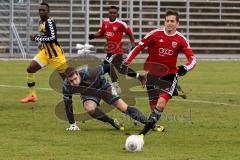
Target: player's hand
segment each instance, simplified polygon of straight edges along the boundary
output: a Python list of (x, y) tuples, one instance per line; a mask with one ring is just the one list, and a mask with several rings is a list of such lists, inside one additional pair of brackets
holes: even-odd
[(69, 125), (71, 126), (65, 130), (69, 131), (79, 131), (80, 130), (76, 123), (74, 123)]
[(95, 34), (89, 34), (89, 40), (91, 40), (95, 38), (94, 35)]
[(180, 66), (178, 66), (178, 75), (180, 76), (184, 76), (188, 71), (186, 67), (187, 66), (182, 65)]
[(43, 44), (42, 43), (38, 45), (38, 47), (41, 51), (43, 48)]
[(35, 37), (38, 35), (33, 33), (30, 35), (30, 39), (33, 41), (35, 41)]
[(135, 47), (136, 46), (132, 46), (130, 49), (131, 52)]

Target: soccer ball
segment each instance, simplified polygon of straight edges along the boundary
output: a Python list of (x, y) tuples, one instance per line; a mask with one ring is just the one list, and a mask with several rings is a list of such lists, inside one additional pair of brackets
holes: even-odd
[(138, 135), (133, 135), (129, 136), (126, 140), (125, 145), (126, 150), (130, 152), (134, 152), (141, 151), (143, 150), (144, 142), (143, 138), (142, 138)]

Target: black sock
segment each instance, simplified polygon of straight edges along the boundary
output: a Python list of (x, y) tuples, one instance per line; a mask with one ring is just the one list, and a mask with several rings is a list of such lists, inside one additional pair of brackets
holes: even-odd
[(137, 74), (133, 69), (129, 68), (128, 67), (127, 74), (129, 77), (132, 77), (136, 78)]
[(146, 116), (140, 111), (136, 108), (134, 107), (128, 106), (127, 110), (126, 111), (127, 116), (128, 115), (135, 120), (136, 120), (143, 124), (146, 124), (148, 120)]
[(113, 65), (110, 65), (110, 71), (109, 75), (111, 79), (112, 82), (117, 82), (118, 78), (116, 71)]
[[(104, 72), (109, 74), (110, 77), (112, 82), (117, 82), (118, 78), (118, 76), (117, 75), (114, 67), (113, 64), (112, 64), (107, 61), (105, 59), (102, 65), (104, 66), (105, 65), (109, 65), (109, 68), (104, 68)], [(108, 70), (105, 70), (106, 69)]]
[(148, 119), (148, 121), (145, 125), (143, 129), (139, 134), (141, 134), (145, 135), (149, 130), (153, 128), (157, 121), (160, 119), (162, 111), (160, 111), (156, 109), (154, 109), (152, 113), (150, 115)]
[(109, 123), (113, 126), (115, 127), (114, 120), (110, 117), (108, 116), (97, 107), (94, 111), (89, 111), (88, 114), (92, 117), (100, 121)]

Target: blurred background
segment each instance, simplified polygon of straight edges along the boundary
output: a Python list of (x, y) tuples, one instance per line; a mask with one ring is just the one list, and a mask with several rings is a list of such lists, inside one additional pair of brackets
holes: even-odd
[[(58, 37), (59, 41), (62, 45), (67, 57), (77, 54), (76, 44), (90, 44), (94, 46), (93, 52), (97, 54), (105, 54), (104, 45), (105, 47), (105, 38), (94, 39), (90, 43), (88, 40), (88, 33), (94, 33), (100, 28), (103, 20), (108, 17), (108, 8), (112, 5), (119, 7), (119, 18), (127, 23), (132, 29), (137, 42), (150, 31), (163, 25), (163, 15), (167, 9), (176, 9), (180, 14), (180, 22), (179, 31), (185, 35), (190, 41), (191, 46), (196, 55), (209, 55), (213, 57), (234, 55), (235, 58), (240, 57), (238, 53), (240, 49), (240, 1), (238, 0), (90, 0), (43, 0), (50, 5), (50, 16), (57, 23)], [(0, 0), (0, 58), (29, 58), (34, 56), (38, 50), (36, 42), (30, 41), (29, 36), (32, 32), (37, 33), (39, 20), (38, 11), (39, 4), (42, 0)], [(123, 43), (127, 44), (128, 40), (126, 36)]]

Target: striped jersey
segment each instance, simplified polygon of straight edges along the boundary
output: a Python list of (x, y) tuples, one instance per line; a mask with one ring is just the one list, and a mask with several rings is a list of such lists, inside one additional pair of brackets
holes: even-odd
[(59, 43), (58, 44), (57, 35), (57, 30), (55, 22), (50, 18), (49, 18), (45, 21), (39, 21), (39, 31), (40, 35), (35, 36), (35, 41), (40, 42), (42, 43), (42, 47), (44, 48), (47, 53), (50, 59), (51, 58), (58, 57), (60, 53), (61, 54), (65, 54), (64, 53)]

